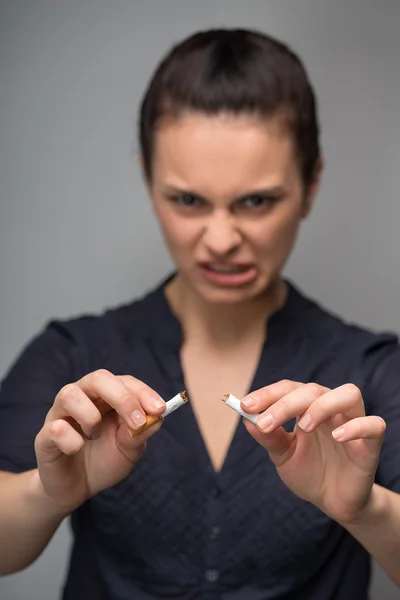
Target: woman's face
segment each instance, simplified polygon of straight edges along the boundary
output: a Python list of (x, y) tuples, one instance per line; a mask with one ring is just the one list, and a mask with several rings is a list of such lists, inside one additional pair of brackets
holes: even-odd
[(168, 247), (182, 277), (201, 297), (212, 303), (236, 303), (252, 299), (266, 290), (278, 277), (293, 247), (301, 220), (308, 214), (317, 185), (305, 196), (291, 136), (277, 119), (265, 120), (249, 115), (221, 114), (217, 116), (208, 116), (201, 113), (188, 112), (178, 118), (164, 121), (158, 129), (155, 137), (152, 179), (149, 186), (155, 209)]

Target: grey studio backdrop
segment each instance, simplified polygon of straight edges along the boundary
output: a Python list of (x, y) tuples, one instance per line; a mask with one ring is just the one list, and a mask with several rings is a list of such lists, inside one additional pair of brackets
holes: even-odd
[[(318, 92), (323, 130), (322, 141), (327, 164), (321, 191), (312, 217), (304, 225), (296, 252), (286, 272), (304, 290), (339, 315), (372, 328), (400, 331), (399, 216), (398, 180), (400, 171), (400, 35), (400, 2), (396, 0), (287, 0), (154, 1), (97, 0), (2, 0), (0, 4), (0, 270), (0, 373), (4, 373), (23, 345), (52, 317), (64, 318), (84, 312), (95, 312), (138, 296), (171, 270), (136, 163), (137, 149), (135, 134), (137, 106), (148, 77), (157, 60), (170, 44), (195, 30), (219, 25), (256, 27), (289, 41), (304, 59)], [(40, 559), (24, 572), (0, 579), (0, 600), (56, 600), (65, 572), (70, 539), (68, 524), (64, 523)], [(371, 598), (390, 600), (400, 597), (400, 592), (376, 566)]]

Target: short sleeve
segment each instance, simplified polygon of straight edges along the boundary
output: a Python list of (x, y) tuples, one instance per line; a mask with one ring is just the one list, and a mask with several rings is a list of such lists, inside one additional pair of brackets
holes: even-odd
[(377, 483), (400, 494), (400, 348), (397, 342), (393, 340), (392, 343), (384, 344), (371, 352), (368, 359), (374, 363), (374, 367), (370, 374), (364, 397), (368, 414), (380, 415), (385, 421), (387, 426), (376, 477)]
[(43, 425), (47, 413), (51, 406), (58, 391), (67, 383), (75, 380), (75, 342), (61, 324), (52, 322), (27, 345), (1, 382), (0, 393), (0, 469), (16, 473), (36, 468), (36, 459), (34, 449), (34, 440)]

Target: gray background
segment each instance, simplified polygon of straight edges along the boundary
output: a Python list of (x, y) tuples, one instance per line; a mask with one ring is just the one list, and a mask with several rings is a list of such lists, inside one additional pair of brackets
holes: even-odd
[[(4, 372), (28, 339), (52, 316), (63, 317), (94, 311), (131, 299), (158, 281), (172, 267), (163, 247), (137, 165), (136, 108), (153, 66), (172, 43), (199, 28), (221, 25), (258, 27), (287, 41), (303, 56), (319, 96), (327, 169), (314, 213), (303, 229), (301, 238), (287, 271), (302, 289), (342, 316), (375, 329), (400, 330), (398, 258), (400, 250), (398, 180), (400, 168), (400, 82), (398, 61), (400, 54), (400, 2), (396, 0), (277, 0), (267, 1), (243, 0), (197, 1), (5, 0), (0, 1), (0, 282), (0, 373)], [(23, 573), (0, 579), (1, 600), (34, 599), (55, 600), (64, 574), (70, 538), (65, 523), (41, 558)], [(377, 569), (374, 577), (373, 598), (399, 599), (400, 591)]]

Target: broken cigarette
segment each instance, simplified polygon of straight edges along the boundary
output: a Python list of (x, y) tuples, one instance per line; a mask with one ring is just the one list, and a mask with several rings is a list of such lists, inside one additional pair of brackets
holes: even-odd
[(136, 429), (128, 428), (128, 431), (133, 438), (148, 428), (159, 421), (163, 421), (164, 418), (185, 404), (188, 400), (187, 396), (185, 391), (179, 393), (171, 399), (165, 403), (166, 407), (162, 415), (146, 415), (146, 422), (140, 429)]
[(251, 414), (243, 411), (240, 405), (240, 400), (231, 394), (225, 394), (222, 400), (226, 403), (225, 404), (231, 408), (240, 415), (255, 424), (260, 414)]

